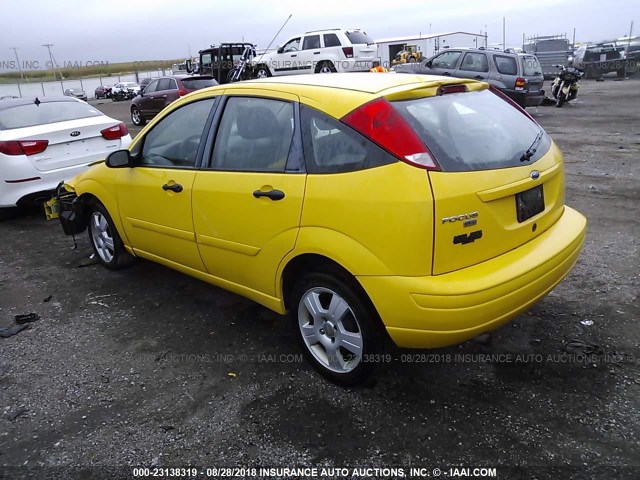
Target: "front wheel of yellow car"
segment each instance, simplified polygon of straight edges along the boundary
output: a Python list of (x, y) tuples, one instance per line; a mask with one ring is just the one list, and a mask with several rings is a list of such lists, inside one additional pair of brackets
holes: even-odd
[(306, 357), (317, 371), (334, 383), (345, 386), (352, 386), (369, 382), (374, 379), (380, 365), (379, 361), (384, 350), (384, 342), (380, 322), (373, 308), (354, 284), (355, 280), (323, 272), (306, 274), (294, 288), (291, 312), (293, 329)]
[(88, 228), (89, 238), (98, 261), (106, 267), (115, 270), (128, 266), (133, 262), (134, 258), (126, 250), (109, 214), (106, 209), (102, 204), (96, 202), (89, 205), (89, 212)]

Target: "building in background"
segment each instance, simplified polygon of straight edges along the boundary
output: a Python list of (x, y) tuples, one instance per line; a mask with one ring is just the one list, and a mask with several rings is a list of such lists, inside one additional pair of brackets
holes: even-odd
[(464, 32), (448, 32), (446, 33), (422, 34), (418, 35), (381, 39), (376, 40), (378, 48), (378, 54), (382, 66), (387, 68), (391, 67), (392, 61), (398, 52), (402, 51), (405, 45), (416, 45), (422, 53), (423, 58), (429, 58), (447, 48), (467, 47), (472, 48), (487, 47), (487, 36), (483, 34)]

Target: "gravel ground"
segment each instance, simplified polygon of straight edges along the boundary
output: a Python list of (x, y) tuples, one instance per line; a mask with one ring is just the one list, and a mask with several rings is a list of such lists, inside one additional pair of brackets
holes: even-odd
[[(453, 465), (498, 467), (498, 478), (640, 478), (640, 288), (639, 229), (640, 207), (640, 80), (583, 82), (578, 100), (561, 108), (541, 107), (530, 111), (564, 150), (567, 174), (567, 203), (587, 215), (590, 225), (584, 250), (573, 272), (552, 292), (528, 312), (489, 336), (452, 348), (424, 352), (392, 351), (394, 358), (374, 388), (346, 390), (323, 381), (300, 357), (286, 320), (249, 301), (144, 260), (124, 271), (111, 272), (92, 263), (87, 235), (78, 238), (77, 250), (55, 221), (47, 223), (32, 211), (0, 224), (0, 328), (14, 324), (14, 315), (34, 312), (41, 316), (30, 328), (0, 343), (0, 478), (72, 476), (71, 470), (40, 467), (95, 466), (81, 479), (96, 476), (107, 466), (387, 466), (441, 468), (446, 474)], [(96, 102), (109, 115), (129, 121), (127, 103)], [(131, 477), (130, 467), (111, 476)], [(542, 468), (566, 467), (559, 475)], [(508, 466), (529, 468), (509, 471)]]

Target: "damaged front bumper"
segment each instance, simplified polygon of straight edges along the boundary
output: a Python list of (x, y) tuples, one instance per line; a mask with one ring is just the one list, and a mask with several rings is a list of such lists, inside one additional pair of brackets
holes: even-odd
[(61, 182), (56, 189), (56, 195), (48, 201), (44, 203), (44, 209), (47, 220), (59, 219), (65, 235), (75, 235), (83, 232), (87, 227), (86, 216), (84, 206), (77, 196), (73, 187), (65, 183)]

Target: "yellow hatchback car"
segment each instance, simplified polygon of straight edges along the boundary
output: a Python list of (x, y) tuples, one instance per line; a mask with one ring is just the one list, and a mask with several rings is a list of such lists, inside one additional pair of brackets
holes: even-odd
[(68, 235), (87, 230), (99, 262), (112, 269), (123, 267), (135, 257), (146, 258), (249, 298), (280, 314), (290, 313), (295, 334), (308, 359), (321, 374), (338, 384), (353, 385), (369, 379), (376, 372), (387, 337), (400, 347), (431, 348), (457, 344), (502, 325), (543, 297), (569, 272), (577, 259), (585, 237), (586, 219), (564, 204), (564, 170), (561, 152), (536, 121), (482, 82), (431, 76), (360, 73), (269, 78), (214, 87), (192, 93), (171, 104), (142, 131), (127, 150), (117, 151), (58, 190), (62, 226)]

